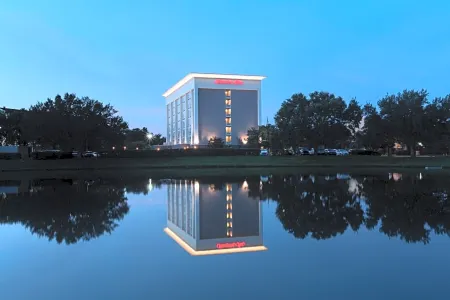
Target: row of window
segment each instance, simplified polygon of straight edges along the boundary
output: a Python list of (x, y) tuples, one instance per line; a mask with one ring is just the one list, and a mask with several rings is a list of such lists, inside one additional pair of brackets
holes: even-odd
[(226, 227), (227, 233), (227, 237), (233, 237), (233, 232), (232, 227), (233, 229), (232, 210), (232, 188), (231, 184), (227, 184), (226, 187), (227, 194), (226, 196), (226, 200), (227, 218)]
[(225, 117), (226, 115), (225, 121), (226, 125), (225, 130), (226, 134), (225, 141), (227, 144), (230, 144), (232, 140), (231, 137), (232, 130), (231, 125), (231, 90), (225, 90)]

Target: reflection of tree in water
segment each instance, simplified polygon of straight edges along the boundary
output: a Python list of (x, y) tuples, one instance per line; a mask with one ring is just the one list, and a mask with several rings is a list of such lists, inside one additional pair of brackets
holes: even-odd
[[(248, 187), (253, 189), (248, 195), (258, 195), (262, 198), (271, 198), (278, 202), (276, 213), (286, 230), (298, 238), (304, 238), (308, 236), (318, 239), (325, 239), (344, 233), (350, 225), (353, 230), (357, 230), (363, 223), (369, 230), (379, 226), (379, 231), (391, 237), (399, 237), (407, 242), (419, 242), (428, 243), (430, 239), (430, 233), (450, 235), (450, 205), (448, 197), (448, 189), (450, 182), (443, 177), (425, 176), (421, 181), (415, 176), (404, 175), (402, 180), (397, 181), (384, 179), (387, 175), (383, 177), (353, 177), (353, 181), (358, 180), (358, 189), (350, 189), (348, 181), (322, 176), (274, 176), (269, 183), (263, 185), (262, 189), (254, 184)], [(367, 207), (365, 213), (362, 207), (363, 202)]]
[(448, 201), (448, 190), (450, 183), (443, 178), (427, 176), (420, 180), (415, 176), (403, 176), (403, 180), (396, 181), (392, 180), (388, 180), (378, 177), (366, 178), (363, 185), (363, 195), (368, 206), (366, 221), (367, 228), (372, 229), (379, 225), (380, 231), (391, 237), (399, 237), (407, 242), (419, 242), (428, 243), (430, 240), (430, 233), (450, 235), (450, 204)]
[(274, 177), (272, 180), (272, 187), (266, 191), (269, 197), (278, 201), (278, 206), (276, 210), (277, 215), (286, 230), (298, 238), (304, 238), (310, 235), (314, 238), (319, 239), (327, 239), (343, 233), (349, 226), (354, 230), (358, 230), (363, 221), (363, 211), (357, 197), (348, 191), (348, 184), (344, 181), (333, 180), (327, 181), (322, 177), (315, 178), (314, 183), (313, 180), (298, 176), (294, 176), (287, 178)]
[(34, 234), (47, 237), (50, 241), (54, 239), (59, 243), (73, 244), (81, 240), (90, 240), (106, 233), (110, 233), (118, 226), (118, 222), (128, 213), (129, 209), (123, 187), (115, 186), (100, 180), (94, 181), (66, 181), (35, 182), (35, 192), (17, 195), (9, 195), (0, 202), (0, 224), (6, 224), (19, 223), (26, 227)]

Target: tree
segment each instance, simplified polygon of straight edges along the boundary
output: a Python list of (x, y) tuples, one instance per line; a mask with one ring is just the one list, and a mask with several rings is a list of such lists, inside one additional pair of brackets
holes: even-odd
[(388, 154), (392, 154), (389, 150), (393, 147), (395, 139), (391, 130), (390, 132), (386, 119), (384, 121), (374, 106), (370, 104), (365, 104), (363, 111), (364, 117), (362, 133), (361, 139), (362, 144), (367, 148), (374, 149), (385, 148), (388, 150)]
[(222, 138), (214, 136), (215, 137), (211, 137), (208, 143), (208, 147), (213, 148), (223, 148), (224, 146), (224, 142)]
[(150, 141), (148, 137), (149, 131), (148, 133), (148, 128), (144, 127), (142, 129), (138, 128), (134, 128), (126, 131), (125, 138), (125, 144), (127, 148), (131, 149), (136, 147), (140, 149), (146, 148), (150, 145)]
[(355, 139), (356, 133), (362, 118), (362, 111), (355, 99), (352, 99), (348, 106), (342, 98), (327, 92), (314, 92), (309, 95), (309, 98), (302, 94), (295, 94), (289, 99), (283, 102), (275, 117), (276, 125), (279, 131), (280, 138), (286, 146), (294, 147), (303, 146), (312, 146), (316, 148), (320, 146), (341, 147), (346, 144)]
[(426, 144), (428, 149), (430, 147), (432, 152), (439, 153), (450, 153), (450, 95), (446, 95), (448, 96), (442, 98), (440, 97), (436, 98), (426, 107), (425, 112), (426, 117), (425, 120), (426, 124), (425, 126), (426, 134), (423, 140)]
[(21, 130), (20, 125), (23, 119), (26, 112), (25, 110), (10, 109), (3, 107), (5, 108), (0, 108), (0, 144), (7, 144), (12, 145), (21, 144), (22, 131)]
[(355, 143), (356, 142), (357, 134), (360, 130), (361, 123), (363, 116), (363, 111), (362, 109), (356, 100), (357, 99), (352, 99), (349, 103), (347, 107), (344, 112), (344, 119), (346, 123), (346, 127), (348, 128), (350, 132), (351, 142)]
[(307, 141), (309, 130), (309, 114), (308, 116), (309, 101), (305, 95), (300, 93), (301, 94), (294, 94), (291, 98), (284, 101), (275, 116), (275, 124), (279, 132), (279, 137), (282, 143), (286, 147), (296, 147)]
[(426, 133), (426, 128), (427, 124), (425, 112), (425, 107), (428, 103), (427, 98), (428, 94), (426, 90), (417, 91), (413, 90), (404, 90), (403, 92), (395, 95), (387, 95), (378, 102), (380, 109), (380, 115), (386, 125), (386, 129), (390, 134), (391, 139), (395, 137), (398, 141), (405, 143), (410, 149), (411, 156), (415, 156), (417, 144), (419, 142), (423, 139)]
[(91, 99), (88, 97), (77, 98), (75, 94), (70, 94), (66, 93), (62, 98), (59, 94), (53, 99), (48, 99), (44, 102), (40, 102), (30, 107), (21, 124), (21, 129), (24, 140), (46, 147), (66, 149), (78, 149), (82, 150), (95, 149), (109, 149), (113, 146), (122, 145), (125, 139), (125, 134), (128, 128), (127, 123), (118, 115), (116, 110), (109, 104), (104, 104), (97, 100)]
[(282, 148), (279, 135), (278, 130), (275, 125), (269, 124), (265, 124), (267, 125), (262, 125), (257, 128), (250, 128), (247, 133), (247, 146), (250, 147), (257, 148), (261, 147), (268, 148)]
[(247, 146), (253, 148), (259, 148), (260, 146), (260, 139), (259, 141), (260, 135), (259, 128), (258, 128), (253, 127), (249, 129), (247, 133)]
[(160, 134), (155, 134), (150, 140), (150, 145), (164, 145), (162, 144), (166, 143), (166, 138), (164, 137)]

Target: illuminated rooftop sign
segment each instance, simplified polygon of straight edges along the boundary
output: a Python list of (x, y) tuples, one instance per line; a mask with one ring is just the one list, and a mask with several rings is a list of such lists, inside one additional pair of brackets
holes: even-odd
[(225, 84), (238, 85), (242, 85), (245, 83), (241, 80), (231, 79), (216, 79), (215, 82), (215, 84)]
[[(261, 81), (267, 77), (261, 76), (247, 75), (227, 74), (223, 74), (201, 73), (190, 73), (165, 92), (162, 97), (168, 98), (171, 94), (191, 80), (196, 78), (201, 79), (209, 79), (220, 80), (242, 81), (242, 83), (236, 83), (242, 85), (244, 80), (255, 81)], [(219, 84), (231, 84), (229, 83), (216, 83)]]

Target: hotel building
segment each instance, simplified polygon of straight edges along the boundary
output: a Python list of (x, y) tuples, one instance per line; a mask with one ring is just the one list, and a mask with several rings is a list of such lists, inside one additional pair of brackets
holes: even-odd
[(211, 137), (220, 137), (229, 145), (235, 145), (246, 142), (248, 129), (259, 126), (261, 119), (261, 82), (265, 77), (259, 76), (213, 74), (190, 73), (163, 94), (166, 101), (167, 127), (167, 145), (206, 145)]
[(231, 184), (226, 184), (219, 189), (215, 186), (202, 184), (189, 180), (173, 180), (168, 186), (168, 204), (167, 225), (164, 231), (187, 252), (192, 255), (206, 255), (261, 251), (267, 249), (263, 246), (262, 227), (262, 208), (260, 200), (249, 198), (245, 185)]

